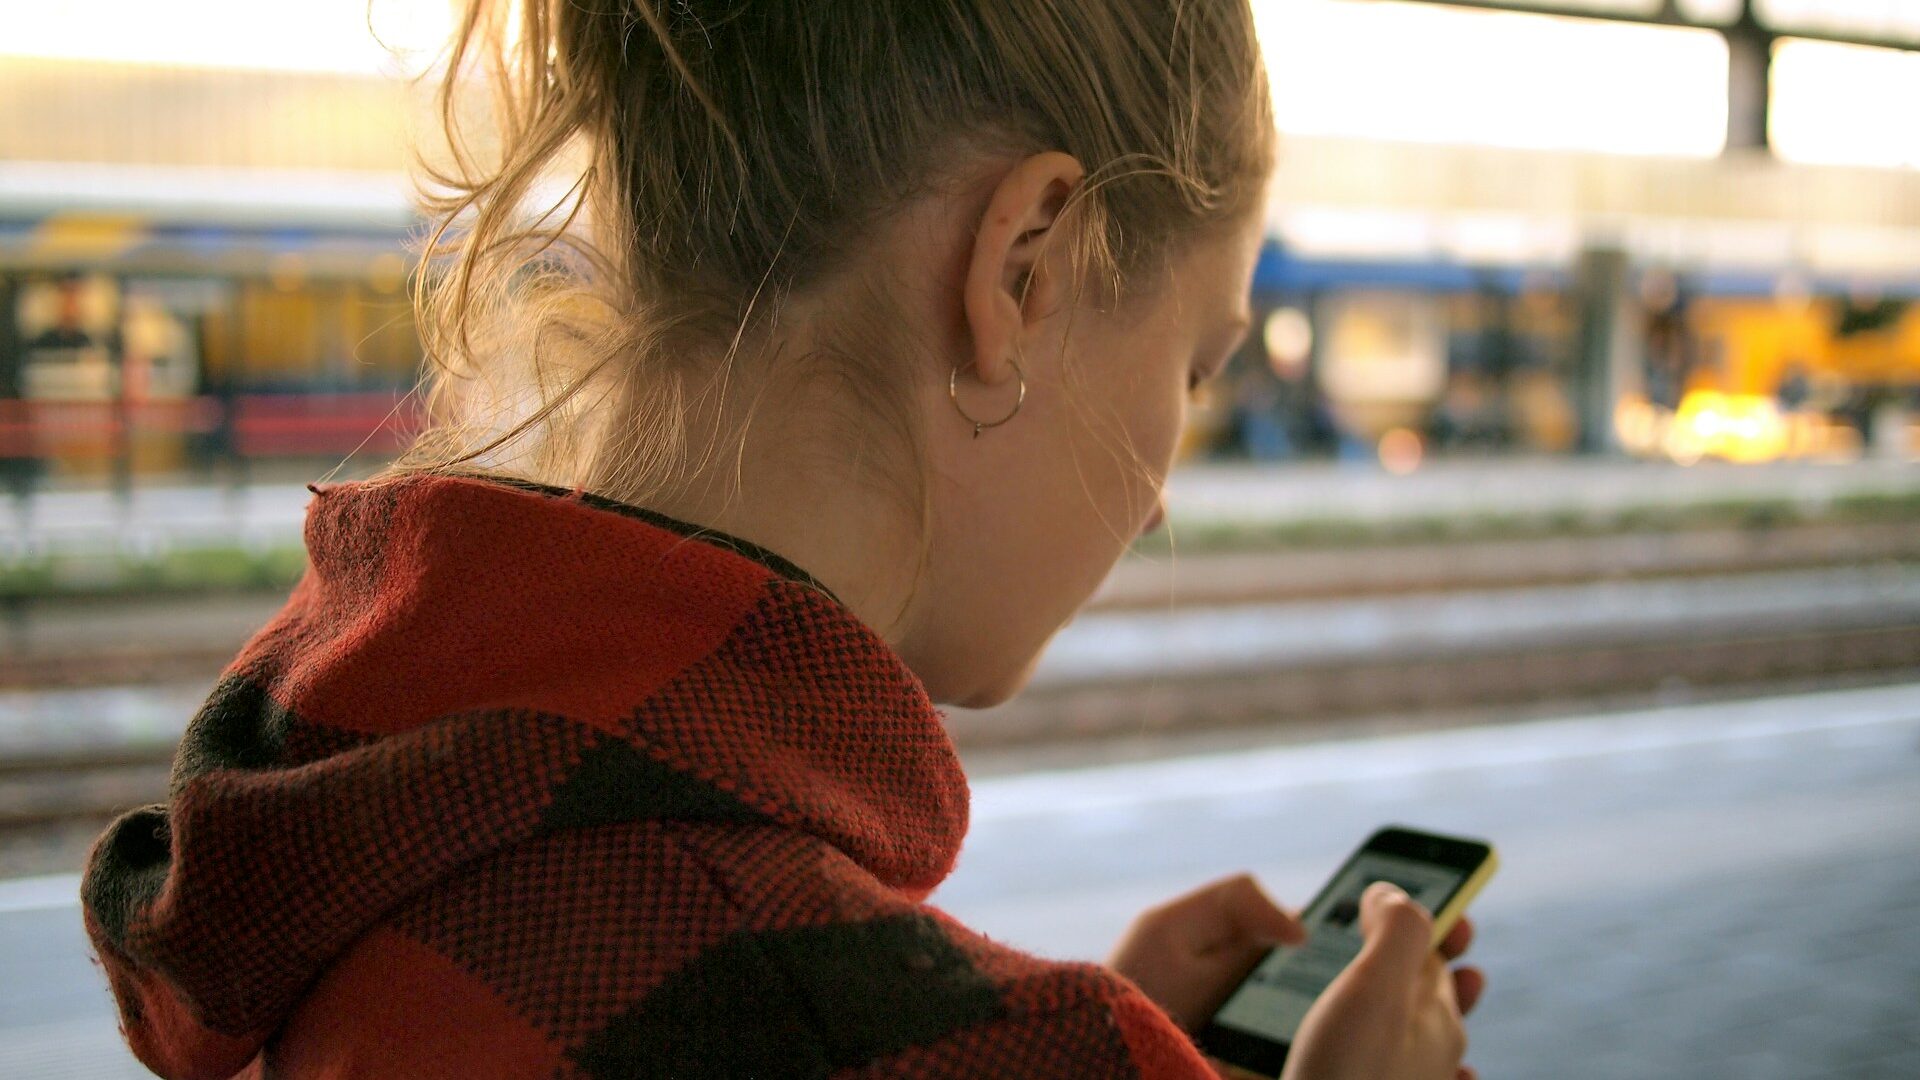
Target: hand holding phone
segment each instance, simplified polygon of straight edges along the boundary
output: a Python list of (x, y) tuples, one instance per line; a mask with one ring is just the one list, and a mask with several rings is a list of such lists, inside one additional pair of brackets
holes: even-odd
[[(1302, 946), (1275, 948), (1231, 994), (1200, 1033), (1200, 1045), (1216, 1059), (1250, 1076), (1306, 1078), (1431, 1075), (1448, 1080), (1457, 1075), (1459, 1052), (1448, 1040), (1463, 1037), (1453, 974), (1438, 950), (1498, 863), (1492, 847), (1484, 842), (1386, 827), (1355, 851), (1302, 913), (1308, 939)], [(1462, 975), (1461, 995), (1478, 994), (1477, 975)]]
[(1452, 977), (1440, 953), (1431, 948), (1432, 920), (1422, 908), (1392, 883), (1382, 882), (1371, 885), (1361, 899), (1359, 920), (1366, 943), (1360, 953), (1318, 997), (1299, 1027), (1281, 1075), (1282, 1080), (1371, 1080), (1387, 1076), (1402, 1080), (1453, 1080), (1473, 1073), (1460, 1063), (1467, 1045)]

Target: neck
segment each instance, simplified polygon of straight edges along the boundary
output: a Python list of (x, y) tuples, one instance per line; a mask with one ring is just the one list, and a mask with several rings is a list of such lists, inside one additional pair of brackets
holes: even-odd
[[(723, 419), (688, 424), (691, 472), (682, 483), (635, 500), (657, 511), (754, 542), (792, 561), (834, 592), (857, 617), (904, 655), (910, 652), (918, 611), (910, 599), (920, 549), (918, 512), (879, 469), (892, 457), (874, 449), (887, 444), (848, 431), (845, 407), (834, 409), (824, 399), (836, 380), (817, 380), (811, 394), (804, 386), (778, 385), (745, 388)], [(738, 434), (714, 438), (715, 430)]]

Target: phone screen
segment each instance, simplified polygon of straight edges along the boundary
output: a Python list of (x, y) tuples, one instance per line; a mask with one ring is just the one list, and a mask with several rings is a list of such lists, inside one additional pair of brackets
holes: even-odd
[(1470, 869), (1438, 864), (1371, 849), (1358, 851), (1301, 916), (1309, 937), (1302, 945), (1275, 948), (1215, 1014), (1212, 1024), (1271, 1043), (1291, 1044), (1305, 1015), (1319, 995), (1361, 950), (1363, 942), (1359, 920), (1359, 904), (1363, 891), (1375, 881), (1386, 880), (1396, 884), (1430, 912), (1440, 911), (1472, 873)]

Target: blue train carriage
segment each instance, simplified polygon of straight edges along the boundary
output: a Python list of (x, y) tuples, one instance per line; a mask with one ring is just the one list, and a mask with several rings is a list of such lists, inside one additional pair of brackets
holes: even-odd
[(1410, 470), (1430, 451), (1563, 453), (1574, 448), (1578, 432), (1570, 385), (1575, 319), (1566, 266), (1550, 262), (1484, 263), (1406, 256), (1342, 257), (1298, 254), (1275, 240), (1264, 250), (1255, 274), (1254, 297), (1260, 325), (1219, 383), (1199, 404), (1183, 452), (1191, 457), (1238, 457), (1267, 462), (1305, 456), (1377, 459), (1389, 469)]
[[(1582, 296), (1574, 259), (1496, 262), (1401, 255), (1349, 258), (1294, 255), (1276, 242), (1265, 251), (1255, 275), (1255, 299), (1263, 324), (1217, 385), (1198, 402), (1183, 456), (1277, 461), (1305, 455), (1373, 459), (1391, 470), (1409, 471), (1434, 452), (1553, 454), (1602, 445), (1639, 456), (1677, 461), (1920, 456), (1913, 419), (1920, 382), (1920, 275), (1811, 273), (1791, 268), (1737, 271), (1677, 270), (1643, 259), (1629, 261), (1624, 286), (1628, 363), (1608, 401), (1590, 402), (1596, 384), (1582, 375)], [(1612, 427), (1582, 435), (1583, 416)]]

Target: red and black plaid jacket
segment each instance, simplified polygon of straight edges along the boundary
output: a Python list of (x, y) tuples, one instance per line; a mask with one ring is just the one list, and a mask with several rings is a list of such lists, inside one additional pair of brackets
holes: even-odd
[(1214, 1077), (1185, 1035), (1129, 982), (1100, 965), (1047, 962), (995, 944), (923, 902), (952, 868), (967, 822), (968, 790), (940, 715), (898, 655), (803, 571), (765, 549), (643, 510), (560, 489), (465, 477), (416, 477), (318, 487), (305, 524), (310, 567), (283, 609), (241, 650), (192, 721), (175, 763), (169, 802), (123, 816), (97, 841), (83, 886), (86, 920), (137, 1056), (164, 1077), (1094, 1077)]

